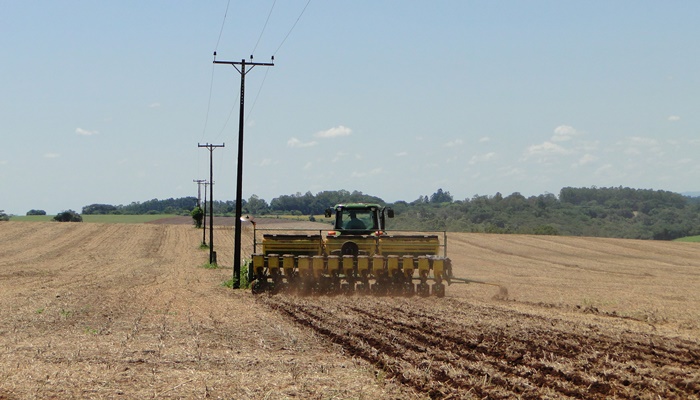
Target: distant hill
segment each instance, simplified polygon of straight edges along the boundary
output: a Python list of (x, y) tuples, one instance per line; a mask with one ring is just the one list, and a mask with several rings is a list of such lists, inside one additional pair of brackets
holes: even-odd
[(680, 193), (684, 196), (693, 197), (700, 197), (700, 191), (696, 191), (694, 192), (686, 192)]

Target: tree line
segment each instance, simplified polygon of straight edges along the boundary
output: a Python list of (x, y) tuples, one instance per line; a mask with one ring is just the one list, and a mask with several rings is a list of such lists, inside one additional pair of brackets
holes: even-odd
[(393, 226), (403, 229), (425, 229), (470, 232), (536, 234), (609, 237), (639, 239), (671, 240), (682, 237), (700, 235), (700, 199), (687, 197), (672, 192), (624, 188), (567, 188), (561, 189), (558, 197), (553, 194), (545, 194), (526, 198), (517, 192), (504, 197), (499, 192), (492, 196), (476, 196), (468, 199), (437, 204), (432, 202), (412, 203), (399, 202), (394, 204), (396, 216)]
[[(430, 195), (422, 195), (412, 202), (400, 201), (389, 203), (378, 197), (355, 191), (344, 190), (300, 193), (279, 196), (268, 202), (254, 194), (242, 203), (243, 213), (258, 216), (287, 214), (313, 217), (336, 204), (346, 202), (361, 202), (376, 203), (394, 208), (395, 218), (388, 221), (388, 229), (421, 230), (441, 230), (466, 232), (537, 234), (610, 237), (642, 239), (670, 240), (681, 237), (700, 235), (700, 197), (689, 197), (667, 191), (621, 187), (562, 188), (558, 196), (550, 193), (526, 197), (517, 192), (504, 196), (499, 193), (487, 196), (478, 195), (462, 200), (455, 200), (449, 192), (441, 189)], [(196, 196), (176, 199), (152, 200), (116, 206), (104, 204), (92, 204), (83, 208), (83, 214), (154, 214), (161, 213), (187, 215), (198, 205)], [(214, 201), (213, 207), (215, 215), (231, 216), (235, 215), (235, 201)]]

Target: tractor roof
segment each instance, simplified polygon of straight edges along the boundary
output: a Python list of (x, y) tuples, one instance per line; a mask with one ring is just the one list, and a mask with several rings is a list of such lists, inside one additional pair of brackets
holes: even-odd
[(339, 204), (335, 206), (335, 210), (342, 209), (363, 209), (378, 208), (376, 209), (382, 208), (382, 206), (378, 204), (374, 203), (345, 203), (343, 204)]

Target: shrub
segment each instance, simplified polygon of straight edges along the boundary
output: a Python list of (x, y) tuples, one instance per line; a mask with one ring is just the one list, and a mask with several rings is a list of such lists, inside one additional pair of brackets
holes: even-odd
[(539, 225), (541, 226), (537, 226), (533, 231), (533, 234), (538, 235), (559, 235), (559, 231), (554, 227), (550, 225)]
[[(252, 261), (247, 259), (241, 264), (240, 279), (239, 289), (249, 289), (251, 284), (249, 275), (249, 271), (251, 267)], [(229, 280), (222, 282), (222, 286), (230, 288), (233, 288), (234, 284), (233, 278), (229, 279)]]
[(76, 212), (72, 210), (69, 210), (59, 213), (52, 219), (59, 222), (82, 222), (82, 218), (81, 215)]
[(38, 215), (46, 215), (46, 211), (42, 210), (38, 210), (32, 209), (26, 213), (27, 216)]
[(194, 226), (195, 224), (196, 228), (202, 228), (202, 222), (204, 218), (204, 213), (203, 209), (198, 206), (196, 206), (191, 212), (190, 214), (194, 221)]

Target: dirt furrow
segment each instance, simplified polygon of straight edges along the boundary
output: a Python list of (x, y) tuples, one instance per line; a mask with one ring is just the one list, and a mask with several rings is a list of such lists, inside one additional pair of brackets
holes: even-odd
[[(664, 395), (668, 398), (686, 398), (698, 395), (699, 362), (696, 356), (700, 347), (694, 342), (660, 337), (652, 338), (630, 332), (622, 332), (617, 336), (601, 334), (592, 335), (589, 328), (569, 325), (552, 317), (552, 322), (543, 324), (542, 318), (512, 311), (493, 312), (473, 305), (471, 318), (454, 318), (454, 314), (465, 314), (463, 303), (457, 310), (454, 303), (443, 304), (445, 319), (435, 313), (435, 304), (426, 305), (401, 299), (385, 299), (355, 297), (340, 299), (280, 297), (267, 302), (297, 322), (314, 330), (340, 345), (351, 355), (364, 358), (403, 383), (433, 398), (469, 393), (477, 397), (506, 398), (518, 396), (522, 398), (538, 398), (545, 392), (558, 397), (619, 398), (635, 398), (641, 390)], [(504, 326), (489, 320), (489, 313), (495, 314), (492, 318), (506, 322)], [(651, 341), (655, 342), (654, 346), (644, 346)]]

